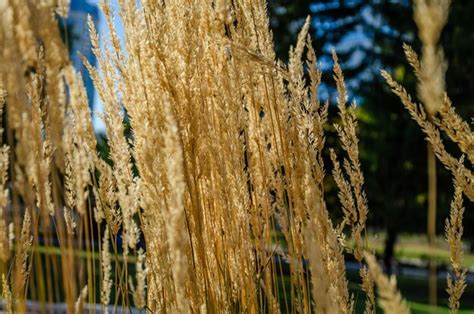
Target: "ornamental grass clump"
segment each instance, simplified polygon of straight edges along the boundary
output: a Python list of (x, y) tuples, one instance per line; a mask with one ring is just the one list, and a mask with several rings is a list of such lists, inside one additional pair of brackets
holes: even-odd
[[(118, 0), (119, 9), (115, 12), (107, 1), (99, 2), (106, 19), (108, 36), (99, 34), (90, 18), (88, 25), (97, 69), (83, 59), (105, 109), (101, 117), (105, 125), (109, 154), (105, 156), (98, 153), (85, 89), (80, 75), (73, 68), (56, 21), (67, 13), (65, 2), (16, 0), (1, 4), (0, 59), (0, 107), (4, 116), (0, 162), (0, 261), (3, 309), (9, 312), (27, 312), (27, 299), (37, 301), (43, 313), (47, 304), (66, 303), (68, 312), (80, 313), (98, 303), (101, 312), (137, 307), (153, 313), (284, 312), (353, 313), (356, 298), (348, 289), (344, 253), (353, 254), (359, 265), (368, 314), (376, 311), (375, 283), (382, 308), (391, 313), (410, 312), (392, 280), (385, 277), (365, 242), (368, 209), (359, 157), (356, 104), (347, 105), (348, 95), (336, 54), (333, 58), (339, 122), (335, 127), (343, 150), (338, 155), (331, 149), (332, 174), (337, 184), (343, 219), (339, 224), (331, 220), (325, 201), (324, 180), (326, 171), (323, 156), (329, 101), (321, 102), (318, 91), (322, 76), (308, 32), (310, 21), (308, 17), (290, 54), (288, 65), (276, 60), (265, 0), (164, 1), (154, 0), (129, 1)], [(387, 80), (428, 135), (438, 157), (454, 173), (456, 194), (446, 226), (455, 276), (449, 280), (450, 306), (455, 312), (464, 283), (465, 272), (461, 262), (462, 194), (471, 197), (472, 175), (469, 168), (437, 146), (439, 128), (447, 131), (468, 152), (471, 133), (462, 135), (457, 131), (471, 132), (451, 108), (450, 101), (439, 109), (440, 119), (426, 120), (421, 107), (413, 106), (407, 93), (385, 73)], [(278, 244), (276, 233), (283, 235), (285, 245)], [(119, 36), (117, 22), (123, 25), (124, 37)], [(354, 248), (347, 246), (348, 237), (356, 243)]]

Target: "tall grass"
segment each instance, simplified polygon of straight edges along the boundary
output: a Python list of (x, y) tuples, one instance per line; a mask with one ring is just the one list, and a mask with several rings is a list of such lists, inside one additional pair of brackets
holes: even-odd
[[(321, 102), (318, 91), (322, 76), (308, 32), (310, 20), (304, 24), (286, 65), (276, 59), (264, 0), (167, 1), (143, 0), (139, 2), (119, 0), (120, 10), (114, 13), (107, 1), (100, 2), (109, 29), (103, 46), (91, 20), (89, 24), (92, 46), (99, 65), (96, 69), (84, 59), (104, 107), (103, 120), (111, 153), (105, 157), (97, 153), (86, 93), (80, 76), (73, 69), (57, 23), (58, 17), (68, 13), (65, 1), (39, 1), (15, 0), (2, 3), (0, 41), (1, 62), (0, 101), (3, 114), (3, 147), (0, 152), (0, 267), (4, 308), (7, 312), (26, 312), (26, 299), (38, 300), (45, 313), (49, 303), (66, 303), (68, 312), (80, 313), (90, 304), (101, 304), (103, 310), (134, 307), (152, 312), (191, 313), (218, 312), (283, 312), (354, 313), (354, 297), (349, 291), (345, 271), (344, 253), (353, 254), (361, 267), (362, 288), (367, 297), (366, 312), (373, 313), (376, 308), (375, 285), (379, 288), (379, 305), (389, 313), (410, 312), (392, 280), (385, 277), (364, 241), (368, 208), (358, 151), (356, 103), (349, 104), (342, 70), (334, 53), (334, 78), (338, 94), (339, 124), (335, 125), (343, 152), (338, 155), (331, 149), (332, 174), (338, 186), (343, 220), (337, 225), (329, 218), (323, 183), (326, 173), (323, 155), (329, 101)], [(384, 77), (428, 138), (438, 159), (452, 172), (456, 191), (446, 228), (454, 274), (448, 281), (451, 311), (456, 312), (465, 283), (461, 244), (463, 194), (473, 200), (473, 174), (466, 162), (474, 159), (472, 130), (455, 112), (447, 96), (438, 99), (438, 113), (428, 120), (424, 107), (413, 103), (407, 92), (384, 71)], [(420, 79), (420, 98), (427, 103), (424, 87), (430, 84), (423, 73), (441, 64), (419, 61), (413, 50), (406, 48), (408, 59)], [(468, 157), (459, 159), (445, 151), (439, 132), (443, 129)], [(115, 23), (122, 23), (126, 38), (122, 44)], [(284, 236), (286, 246), (278, 244), (275, 230)], [(420, 7), (441, 5), (443, 1), (420, 3)], [(346, 243), (348, 236), (356, 242), (353, 250)], [(125, 133), (125, 118), (130, 124), (130, 134)]]

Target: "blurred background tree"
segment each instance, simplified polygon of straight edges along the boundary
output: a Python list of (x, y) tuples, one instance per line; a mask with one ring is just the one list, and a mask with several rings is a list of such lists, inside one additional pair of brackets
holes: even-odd
[[(361, 158), (366, 178), (366, 190), (371, 210), (369, 226), (386, 232), (385, 261), (389, 271), (397, 236), (401, 232), (424, 233), (426, 229), (427, 205), (427, 146), (423, 135), (396, 97), (392, 95), (379, 74), (381, 68), (388, 69), (412, 94), (416, 96), (416, 82), (403, 53), (402, 45), (405, 41), (419, 51), (416, 26), (412, 18), (412, 2), (405, 0), (378, 0), (300, 1), (279, 0), (268, 2), (276, 50), (280, 59), (287, 60), (289, 46), (296, 41), (296, 36), (307, 15), (311, 15), (313, 43), (318, 54), (319, 61), (324, 72), (321, 97), (335, 99), (331, 76), (332, 67), (331, 54), (333, 48), (338, 53), (352, 97), (359, 103)], [(448, 24), (443, 33), (442, 44), (448, 61), (447, 84), (448, 93), (462, 116), (467, 118), (473, 115), (474, 83), (467, 79), (474, 69), (473, 59), (474, 53), (474, 28), (469, 24), (474, 7), (474, 2), (453, 2)], [(438, 162), (437, 229), (442, 231), (452, 195), (451, 177)], [(467, 208), (465, 220), (465, 237), (473, 240), (474, 234), (471, 227), (474, 217), (472, 211)], [(340, 207), (337, 197), (328, 197), (329, 207), (337, 216)], [(328, 144), (335, 140), (329, 131)], [(335, 193), (333, 186), (328, 186), (328, 193)]]

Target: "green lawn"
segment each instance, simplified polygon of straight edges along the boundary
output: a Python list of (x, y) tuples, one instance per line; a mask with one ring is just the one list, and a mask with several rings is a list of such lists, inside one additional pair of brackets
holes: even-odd
[[(411, 259), (415, 259), (423, 261), (426, 261), (433, 258), (438, 264), (449, 264), (449, 252), (446, 241), (441, 238), (437, 239), (435, 247), (430, 247), (427, 242), (425, 236), (415, 235), (402, 235), (398, 241), (395, 248), (395, 255), (398, 260)], [(384, 235), (378, 236), (372, 234), (367, 237), (369, 249), (373, 250), (382, 255), (384, 248)], [(464, 265), (470, 267), (474, 267), (474, 254), (465, 251), (464, 256)]]

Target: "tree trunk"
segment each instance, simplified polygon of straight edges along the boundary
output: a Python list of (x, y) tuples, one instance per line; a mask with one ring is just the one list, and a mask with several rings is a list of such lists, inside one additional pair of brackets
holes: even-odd
[[(436, 184), (437, 179), (436, 176), (436, 158), (431, 143), (427, 143), (428, 147), (427, 152), (428, 192), (427, 235), (429, 244), (433, 250), (435, 248), (436, 232), (437, 189)], [(429, 279), (428, 283), (429, 289), (429, 302), (432, 307), (429, 313), (434, 313), (434, 308), (437, 304), (437, 267), (436, 262), (431, 256), (429, 263)]]
[(427, 233), (429, 245), (435, 246), (436, 231), (436, 227), (437, 193), (436, 162), (436, 158), (432, 148), (431, 143), (427, 143), (427, 161), (428, 183), (428, 202), (427, 225)]
[(397, 231), (391, 228), (390, 227), (387, 231), (387, 236), (385, 242), (385, 247), (383, 260), (386, 273), (390, 275), (393, 273), (393, 263), (395, 252), (395, 246), (397, 239)]

